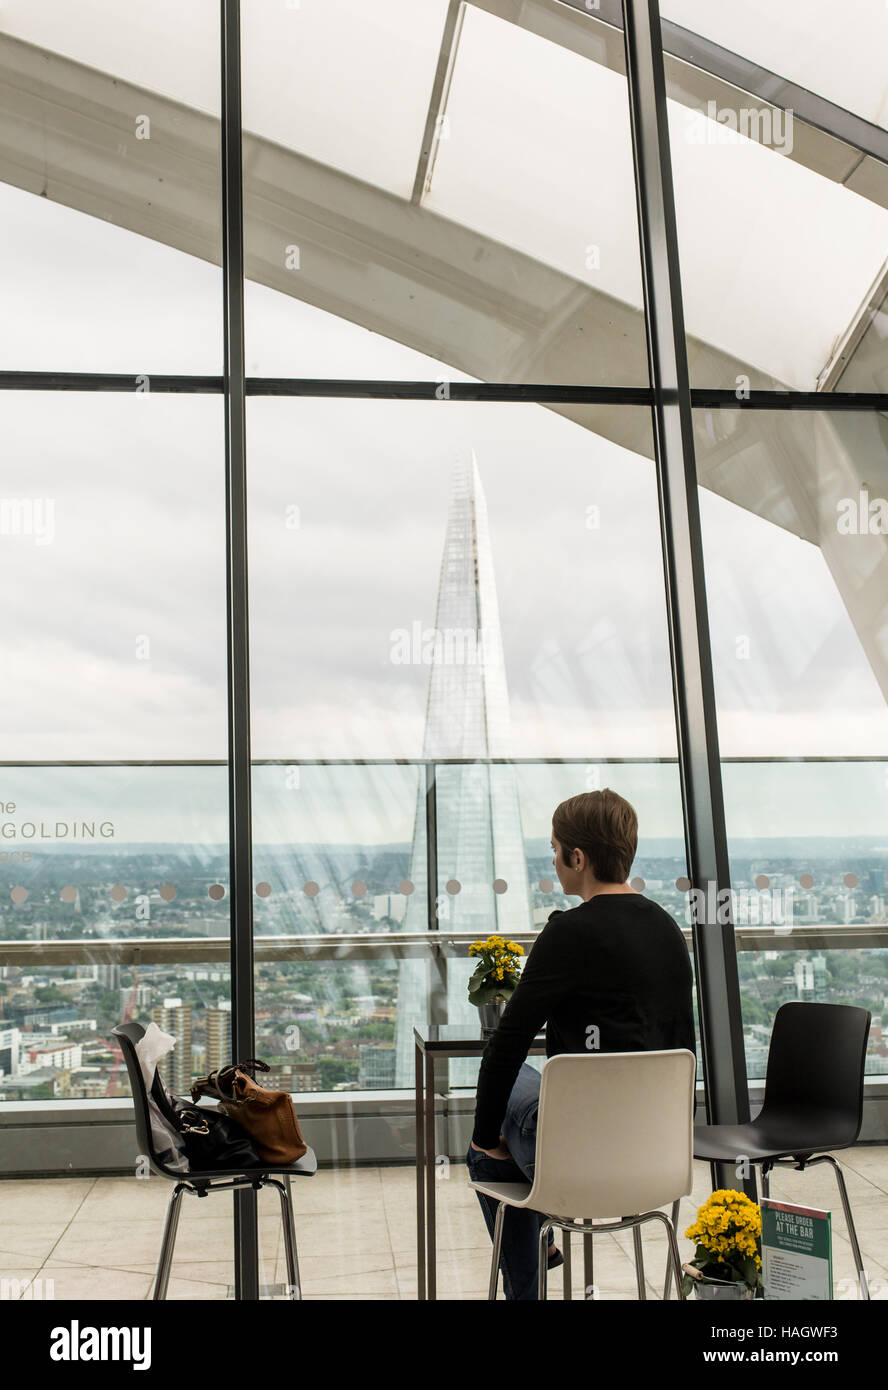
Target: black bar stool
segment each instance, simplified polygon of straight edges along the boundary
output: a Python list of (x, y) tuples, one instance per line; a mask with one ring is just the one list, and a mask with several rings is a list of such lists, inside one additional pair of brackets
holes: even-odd
[[(776, 1166), (794, 1167), (801, 1172), (817, 1163), (830, 1163), (836, 1176), (863, 1300), (870, 1296), (842, 1168), (829, 1151), (849, 1147), (856, 1143), (862, 1123), (866, 1048), (871, 1019), (870, 1011), (854, 1006), (809, 1002), (790, 1002), (781, 1006), (775, 1017), (769, 1050), (764, 1098), (760, 1114), (744, 1125), (698, 1125), (694, 1131), (694, 1158), (703, 1160), (760, 1166), (763, 1198), (770, 1195), (770, 1171)], [(667, 1264), (664, 1297), (668, 1296), (672, 1271)], [(673, 1225), (678, 1221), (678, 1201), (673, 1206)]]
[[(153, 1296), (156, 1301), (166, 1298), (178, 1224), (181, 1199), (186, 1192), (203, 1198), (211, 1193), (249, 1187), (258, 1190), (267, 1185), (276, 1188), (280, 1200), (284, 1245), (291, 1298), (299, 1300), (301, 1294), (290, 1182), (291, 1177), (310, 1177), (317, 1172), (317, 1159), (311, 1148), (297, 1161), (289, 1165), (247, 1170), (219, 1169), (181, 1172), (170, 1167), (158, 1151), (152, 1133), (146, 1088), (136, 1048), (145, 1031), (139, 1023), (125, 1023), (113, 1028), (112, 1033), (118, 1039), (129, 1076), (134, 1105), (136, 1132), (140, 1153), (146, 1156), (153, 1171), (175, 1183), (168, 1207)], [(156, 1101), (163, 1101), (162, 1083), (155, 1070), (152, 1092)]]

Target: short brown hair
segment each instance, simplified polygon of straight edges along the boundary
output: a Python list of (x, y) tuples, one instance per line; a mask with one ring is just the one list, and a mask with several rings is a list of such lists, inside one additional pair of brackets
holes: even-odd
[(573, 849), (583, 850), (589, 858), (594, 875), (599, 881), (621, 883), (626, 881), (637, 850), (638, 830), (637, 814), (631, 804), (611, 789), (605, 789), (576, 795), (561, 803), (555, 810), (552, 820), (553, 835), (562, 848), (562, 857), (566, 862)]

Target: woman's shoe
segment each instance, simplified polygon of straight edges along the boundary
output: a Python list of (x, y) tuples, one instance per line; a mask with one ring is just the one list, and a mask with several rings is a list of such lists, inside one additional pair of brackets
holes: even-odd
[(548, 1247), (548, 1253), (547, 1268), (550, 1270), (564, 1265), (564, 1258), (562, 1253), (553, 1242)]

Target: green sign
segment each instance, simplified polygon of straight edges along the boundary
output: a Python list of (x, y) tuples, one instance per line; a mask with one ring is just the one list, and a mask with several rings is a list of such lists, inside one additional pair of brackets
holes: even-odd
[(833, 1299), (831, 1232), (831, 1212), (765, 1199), (760, 1202), (762, 1221), (762, 1271), (765, 1300), (820, 1301)]

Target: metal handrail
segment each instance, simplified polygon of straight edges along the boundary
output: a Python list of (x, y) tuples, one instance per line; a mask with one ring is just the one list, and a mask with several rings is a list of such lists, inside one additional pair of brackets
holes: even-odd
[[(46, 967), (80, 964), (147, 965), (229, 961), (230, 945), (229, 936), (213, 937), (105, 938), (70, 940), (0, 940), (0, 966), (24, 966), (39, 963)], [(347, 961), (385, 957), (396, 959), (426, 956), (456, 958), (463, 955), (473, 933), (439, 930), (416, 932), (317, 934), (254, 937), (254, 959), (263, 962), (302, 959)], [(888, 948), (888, 924), (817, 924), (793, 926), (736, 925), (735, 930), (738, 951)], [(510, 940), (530, 946), (538, 934), (535, 930), (510, 933)], [(683, 936), (690, 943), (691, 927), (682, 927)]]

